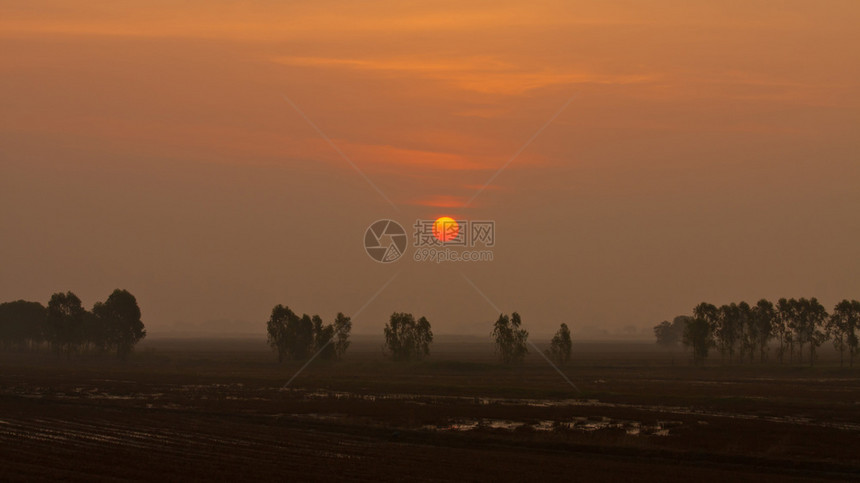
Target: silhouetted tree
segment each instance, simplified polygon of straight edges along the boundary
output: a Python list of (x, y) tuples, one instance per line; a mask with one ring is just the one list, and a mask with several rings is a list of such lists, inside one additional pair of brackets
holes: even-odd
[(796, 344), (798, 358), (798, 362), (803, 363), (803, 349), (806, 342), (804, 332), (806, 331), (804, 317), (804, 308), (803, 306), (805, 299), (798, 300), (793, 298), (788, 301), (790, 309), (790, 317), (788, 321), (788, 326), (792, 333), (792, 358), (794, 351), (794, 347)]
[(752, 325), (753, 313), (752, 307), (747, 302), (743, 301), (737, 304), (737, 323), (739, 330), (739, 357), (737, 361), (742, 362), (747, 356), (750, 362), (754, 361), (758, 345), (755, 329)]
[(429, 347), (433, 340), (433, 336), (430, 323), (425, 317), (421, 317), (417, 322), (412, 314), (394, 312), (384, 329), (385, 343), (385, 350), (395, 360), (402, 360), (421, 359), (429, 354)]
[(332, 360), (336, 358), (336, 353), (334, 343), (335, 328), (332, 324), (324, 325), (322, 319), (317, 315), (312, 316), (313, 332), (313, 337), (314, 353), (320, 352), (318, 357), (327, 360)]
[(349, 337), (352, 325), (350, 317), (345, 316), (343, 313), (338, 313), (334, 322), (334, 330), (336, 339), (334, 343), (335, 349), (335, 354), (337, 359), (342, 359), (350, 344)]
[(96, 302), (93, 307), (92, 311), (88, 312), (84, 315), (83, 332), (85, 341), (98, 353), (104, 353), (113, 348), (109, 339), (109, 324), (110, 314), (103, 302)]
[(53, 294), (47, 307), (46, 315), (45, 334), (55, 353), (65, 352), (69, 358), (82, 341), (82, 328), (86, 311), (83, 307), (80, 299), (73, 292), (57, 293)]
[(704, 364), (704, 360), (707, 358), (709, 350), (714, 344), (712, 333), (711, 325), (708, 320), (704, 318), (697, 317), (686, 321), (683, 337), (683, 343), (692, 349), (693, 359), (695, 364), (700, 365)]
[(278, 361), (281, 362), (290, 356), (290, 344), (291, 342), (288, 330), (288, 322), (295, 320), (297, 323), (298, 317), (289, 307), (278, 304), (273, 309), (267, 324), (267, 339), (269, 344), (278, 354)]
[(46, 316), (46, 309), (41, 303), (20, 300), (0, 304), (0, 344), (6, 349), (10, 348), (25, 349), (36, 346), (42, 341)]
[(702, 302), (693, 309), (693, 318), (704, 320), (709, 325), (711, 333), (715, 332), (719, 324), (719, 309), (711, 303)]
[(814, 364), (817, 349), (826, 339), (825, 326), (828, 316), (827, 312), (823, 305), (814, 297), (810, 299), (801, 298), (798, 302), (799, 307), (800, 321), (798, 333), (801, 344), (801, 350), (804, 343), (809, 345), (809, 351), (810, 365)]
[(853, 366), (853, 360), (858, 348), (858, 336), (857, 332), (860, 331), (860, 303), (856, 300), (851, 300), (851, 310), (853, 313), (848, 318), (846, 329), (847, 334), (846, 341), (849, 351), (849, 363), (852, 368)]
[(570, 360), (572, 344), (570, 331), (568, 327), (565, 323), (561, 323), (560, 327), (552, 339), (550, 347), (546, 352), (549, 358), (553, 360), (558, 364), (565, 364)]
[(118, 358), (126, 359), (138, 342), (146, 336), (146, 331), (141, 318), (141, 312), (135, 297), (126, 290), (115, 289), (104, 303), (95, 305), (93, 313), (97, 320), (94, 324), (93, 332), (89, 334), (89, 339), (102, 347), (110, 347), (115, 349)]
[(653, 328), (657, 340), (657, 344), (666, 347), (674, 347), (680, 344), (683, 337), (683, 333), (686, 322), (691, 317), (687, 316), (676, 316), (671, 323), (668, 321), (664, 321)]
[(496, 348), (502, 361), (506, 364), (517, 362), (522, 362), (528, 351), (526, 344), (528, 336), (528, 332), (521, 328), (521, 318), (517, 312), (513, 312), (509, 318), (506, 314), (500, 314), (499, 319), (494, 323), (493, 337), (495, 341)]
[(769, 341), (773, 338), (775, 329), (774, 325), (777, 317), (774, 305), (766, 299), (760, 299), (752, 310), (749, 328), (751, 339), (754, 340), (759, 352), (760, 361), (762, 364), (765, 360)]
[(718, 317), (714, 336), (716, 340), (718, 348), (723, 358), (728, 354), (730, 363), (733, 359), (734, 353), (742, 334), (743, 326), (743, 309), (737, 304), (722, 305), (718, 310)]
[[(832, 338), (833, 345), (840, 352), (840, 367), (844, 366), (844, 351), (849, 348), (848, 340), (855, 331), (860, 313), (860, 302), (854, 301), (843, 300), (836, 305), (827, 323), (827, 332)], [(851, 357), (852, 361), (853, 366), (853, 357)]]
[(433, 340), (433, 335), (430, 322), (423, 316), (418, 319), (416, 333), (417, 348), (416, 352), (419, 359), (428, 356), (430, 352), (430, 345)]
[(849, 352), (849, 364), (853, 368), (853, 360), (858, 344), (858, 339), (857, 332), (860, 325), (860, 302), (854, 300), (848, 301), (847, 299), (840, 302), (836, 305), (827, 325), (827, 331), (832, 336), (834, 346), (840, 353), (840, 367), (844, 366), (844, 353), (847, 348)]
[(776, 310), (776, 317), (774, 322), (775, 334), (779, 341), (778, 358), (781, 364), (784, 360), (785, 353), (788, 352), (790, 363), (793, 357), (794, 334), (793, 331), (795, 315), (795, 304), (793, 298), (791, 302), (785, 298), (780, 298), (777, 303)]
[(290, 342), (289, 347), (290, 357), (295, 360), (303, 360), (308, 358), (313, 348), (313, 323), (311, 317), (304, 313), (300, 319), (288, 321), (287, 327), (288, 337)]

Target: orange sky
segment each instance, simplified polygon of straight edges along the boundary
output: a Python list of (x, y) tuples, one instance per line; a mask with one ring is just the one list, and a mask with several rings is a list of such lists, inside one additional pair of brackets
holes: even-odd
[[(463, 278), (461, 271), (504, 311), (519, 310), (537, 334), (565, 322), (583, 334), (647, 328), (704, 300), (716, 303), (780, 296), (817, 296), (827, 303), (860, 296), (860, 177), (857, 128), (860, 123), (860, 2), (757, 2), (309, 2), (300, 4), (203, 1), (91, 2), (89, 7), (70, 7), (68, 2), (8, 1), (0, 3), (0, 281), (2, 299), (46, 300), (53, 291), (74, 289), (89, 306), (119, 286), (138, 294), (150, 332), (209, 322), (221, 332), (261, 332), (269, 310), (278, 302), (327, 317), (357, 310), (396, 272), (398, 278), (356, 320), (356, 332), (377, 333), (392, 310), (424, 313), (441, 332), (488, 334), (493, 311)], [(404, 223), (440, 215), (497, 221), (498, 239), (493, 263), (429, 265), (403, 260), (393, 265), (374, 264), (359, 244), (366, 226), (388, 216)], [(291, 99), (396, 206), (390, 206), (283, 98)], [(467, 208), (462, 205), (572, 97), (570, 104)]]

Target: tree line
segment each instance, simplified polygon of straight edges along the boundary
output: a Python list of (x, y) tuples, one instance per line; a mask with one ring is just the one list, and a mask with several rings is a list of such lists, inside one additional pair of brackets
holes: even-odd
[(135, 297), (129, 291), (115, 289), (104, 302), (97, 302), (90, 311), (85, 309), (80, 299), (72, 292), (59, 292), (52, 295), (46, 307), (40, 303), (21, 300), (0, 304), (0, 346), (7, 350), (26, 350), (37, 351), (47, 347), (57, 355), (64, 354), (70, 357), (74, 354), (84, 352), (108, 353), (115, 352), (118, 358), (124, 359), (131, 353), (136, 343), (147, 335), (141, 316), (141, 312)]
[(677, 346), (680, 342), (691, 350), (694, 363), (703, 364), (712, 348), (717, 348), (723, 361), (733, 362), (758, 361), (763, 364), (768, 358), (771, 349), (775, 347), (776, 359), (781, 363), (804, 362), (804, 358), (813, 366), (819, 347), (829, 339), (840, 354), (840, 366), (844, 365), (846, 353), (851, 367), (858, 348), (858, 332), (860, 328), (860, 302), (853, 300), (844, 300), (838, 303), (830, 314), (815, 297), (795, 299), (780, 298), (776, 304), (762, 298), (753, 307), (745, 302), (727, 304), (720, 307), (704, 302), (694, 307), (692, 316), (678, 316), (672, 322), (664, 321), (653, 328), (658, 344), (666, 346)]
[(350, 318), (339, 312), (333, 323), (325, 325), (319, 315), (310, 316), (305, 313), (300, 317), (288, 307), (280, 304), (274, 307), (267, 323), (267, 339), (270, 346), (277, 352), (279, 362), (286, 360), (304, 360), (315, 354), (319, 353), (320, 358), (332, 360), (342, 358), (350, 344), (349, 335), (352, 326)]
[[(311, 316), (304, 314), (300, 317), (287, 306), (277, 305), (273, 309), (267, 324), (267, 339), (270, 346), (277, 354), (279, 363), (285, 360), (304, 360), (314, 357), (331, 360), (341, 359), (348, 348), (351, 325), (350, 318), (339, 312), (332, 324), (325, 325), (318, 315)], [(417, 318), (410, 313), (393, 312), (383, 330), (384, 339), (383, 352), (394, 361), (420, 360), (428, 356), (434, 338), (430, 321), (424, 316)], [(495, 324), (492, 335), (497, 353), (504, 364), (521, 363), (528, 352), (528, 332), (522, 328), (521, 316), (515, 312), (510, 316), (501, 313)], [(572, 345), (570, 330), (566, 324), (561, 324), (559, 329), (553, 337), (546, 355), (558, 364), (568, 363)]]

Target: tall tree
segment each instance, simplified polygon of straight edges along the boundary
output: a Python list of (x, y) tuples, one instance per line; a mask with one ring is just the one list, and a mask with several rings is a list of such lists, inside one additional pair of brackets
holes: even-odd
[(714, 333), (720, 353), (724, 357), (728, 353), (730, 363), (732, 361), (736, 347), (741, 335), (742, 329), (742, 317), (740, 308), (736, 303), (721, 306), (718, 311), (718, 322)]
[(720, 318), (719, 309), (713, 304), (702, 302), (693, 309), (693, 318), (705, 321), (709, 325), (712, 335), (718, 329)]
[(747, 302), (743, 301), (737, 304), (738, 326), (740, 334), (739, 338), (740, 352), (739, 362), (743, 362), (744, 357), (748, 357), (750, 362), (754, 361), (758, 346), (758, 342), (755, 329), (752, 322), (753, 316), (753, 309)]
[(311, 318), (312, 322), (313, 344), (315, 353), (319, 352), (319, 358), (327, 360), (332, 360), (336, 358), (336, 353), (334, 343), (335, 329), (332, 324), (324, 325), (322, 320), (319, 315), (315, 315)]
[(84, 338), (98, 353), (104, 353), (113, 348), (110, 338), (110, 314), (103, 302), (96, 302), (91, 312), (85, 314), (83, 328)]
[(798, 362), (803, 363), (803, 349), (807, 341), (806, 332), (807, 330), (804, 309), (805, 298), (797, 299), (792, 298), (788, 301), (791, 308), (790, 317), (788, 325), (792, 333), (793, 346), (796, 346), (796, 351), (798, 358)]
[(858, 332), (860, 332), (860, 301), (853, 300), (849, 303), (851, 304), (850, 315), (847, 315), (847, 321), (845, 329), (847, 334), (846, 341), (849, 352), (849, 365), (853, 368), (853, 361), (858, 349)]
[(430, 345), (433, 340), (433, 335), (430, 322), (423, 316), (419, 318), (416, 327), (416, 334), (415, 338), (416, 344), (416, 353), (420, 359), (429, 355), (430, 351)]
[(390, 316), (389, 321), (384, 328), (385, 344), (385, 348), (394, 360), (407, 360), (411, 358), (414, 347), (413, 337), (414, 333), (413, 327), (415, 322), (412, 314), (395, 312)]
[(765, 360), (769, 342), (774, 334), (774, 323), (776, 319), (776, 312), (773, 304), (765, 299), (760, 299), (752, 310), (750, 324), (751, 337), (756, 343), (759, 353), (760, 362), (763, 363)]
[(53, 294), (48, 304), (46, 312), (46, 338), (52, 346), (55, 353), (65, 352), (68, 357), (76, 350), (82, 339), (82, 328), (86, 311), (83, 307), (80, 299), (70, 291), (65, 293), (57, 293)]
[(570, 359), (572, 346), (571, 335), (570, 331), (566, 323), (562, 323), (560, 327), (552, 339), (550, 347), (547, 351), (547, 355), (558, 364), (566, 364)]
[(289, 342), (289, 351), (290, 357), (294, 360), (305, 360), (310, 356), (313, 348), (313, 323), (311, 317), (304, 313), (300, 319), (292, 319), (287, 322), (287, 331)]
[(795, 315), (796, 301), (793, 299), (780, 298), (777, 303), (776, 310), (776, 315), (774, 327), (776, 336), (779, 340), (778, 357), (780, 363), (784, 362), (784, 357), (787, 351), (789, 357), (789, 362), (791, 362), (794, 353), (793, 348), (795, 339), (793, 329), (795, 325)]
[(714, 344), (712, 333), (711, 325), (706, 318), (696, 317), (686, 322), (683, 338), (683, 343), (692, 349), (693, 358), (695, 365), (703, 365), (705, 360), (708, 356), (709, 350)]
[(298, 318), (294, 312), (288, 307), (278, 303), (273, 309), (267, 324), (267, 339), (269, 344), (278, 354), (278, 361), (282, 362), (289, 357), (290, 351), (290, 341), (287, 327), (289, 322)]
[(528, 332), (521, 328), (521, 318), (517, 312), (513, 312), (511, 316), (502, 313), (494, 325), (493, 336), (496, 347), (502, 361), (507, 364), (518, 362), (522, 362), (528, 350), (526, 345), (528, 336)]
[(809, 353), (810, 365), (814, 364), (817, 349), (826, 339), (825, 326), (828, 316), (826, 309), (815, 297), (808, 299), (800, 299), (799, 303), (800, 309), (800, 332), (801, 348), (803, 343), (809, 344)]
[(833, 338), (833, 344), (840, 352), (840, 366), (844, 365), (844, 351), (847, 349), (849, 353), (849, 365), (853, 368), (853, 360), (858, 348), (858, 331), (860, 331), (860, 303), (856, 300), (843, 300), (836, 305), (828, 323), (828, 332), (830, 332)]
[(849, 301), (846, 299), (838, 303), (835, 307), (827, 323), (827, 331), (832, 338), (833, 344), (840, 354), (840, 367), (844, 367), (844, 353), (847, 348), (849, 351), (851, 364), (853, 367), (853, 353), (850, 342), (852, 335), (856, 345), (856, 329), (860, 320), (860, 302), (855, 300)]
[(677, 343), (680, 344), (683, 338), (684, 329), (685, 329), (687, 321), (691, 320), (693, 317), (686, 315), (680, 315), (673, 318), (671, 326), (671, 329), (677, 339)]
[(345, 316), (344, 314), (339, 312), (336, 317), (334, 322), (335, 340), (335, 353), (337, 359), (342, 359), (346, 351), (350, 344), (349, 337), (352, 325), (350, 317)]
[(96, 333), (90, 336), (98, 342), (106, 341), (106, 345), (115, 348), (117, 357), (125, 360), (138, 342), (146, 336), (146, 331), (141, 318), (141, 311), (134, 296), (126, 290), (115, 289), (104, 303), (94, 305), (94, 315), (101, 321), (96, 326)]

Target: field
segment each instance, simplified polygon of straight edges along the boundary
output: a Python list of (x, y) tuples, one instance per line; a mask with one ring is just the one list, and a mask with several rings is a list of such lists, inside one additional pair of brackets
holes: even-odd
[(128, 362), (87, 355), (68, 360), (44, 354), (1, 353), (0, 363), (0, 479), (116, 479), (443, 480), (565, 480), (726, 481), (860, 479), (860, 369), (840, 369), (830, 353), (817, 366), (764, 364), (690, 366), (686, 353), (665, 351), (646, 343), (575, 343), (573, 360), (563, 369), (581, 392), (574, 389), (540, 357), (532, 353), (523, 366), (505, 367), (495, 361), (491, 346), (481, 340), (442, 338), (433, 346), (432, 358), (417, 363), (397, 364), (383, 359), (379, 341), (357, 338), (343, 362), (315, 361), (287, 387), (283, 387), (303, 363), (278, 364), (261, 340), (147, 340)]

